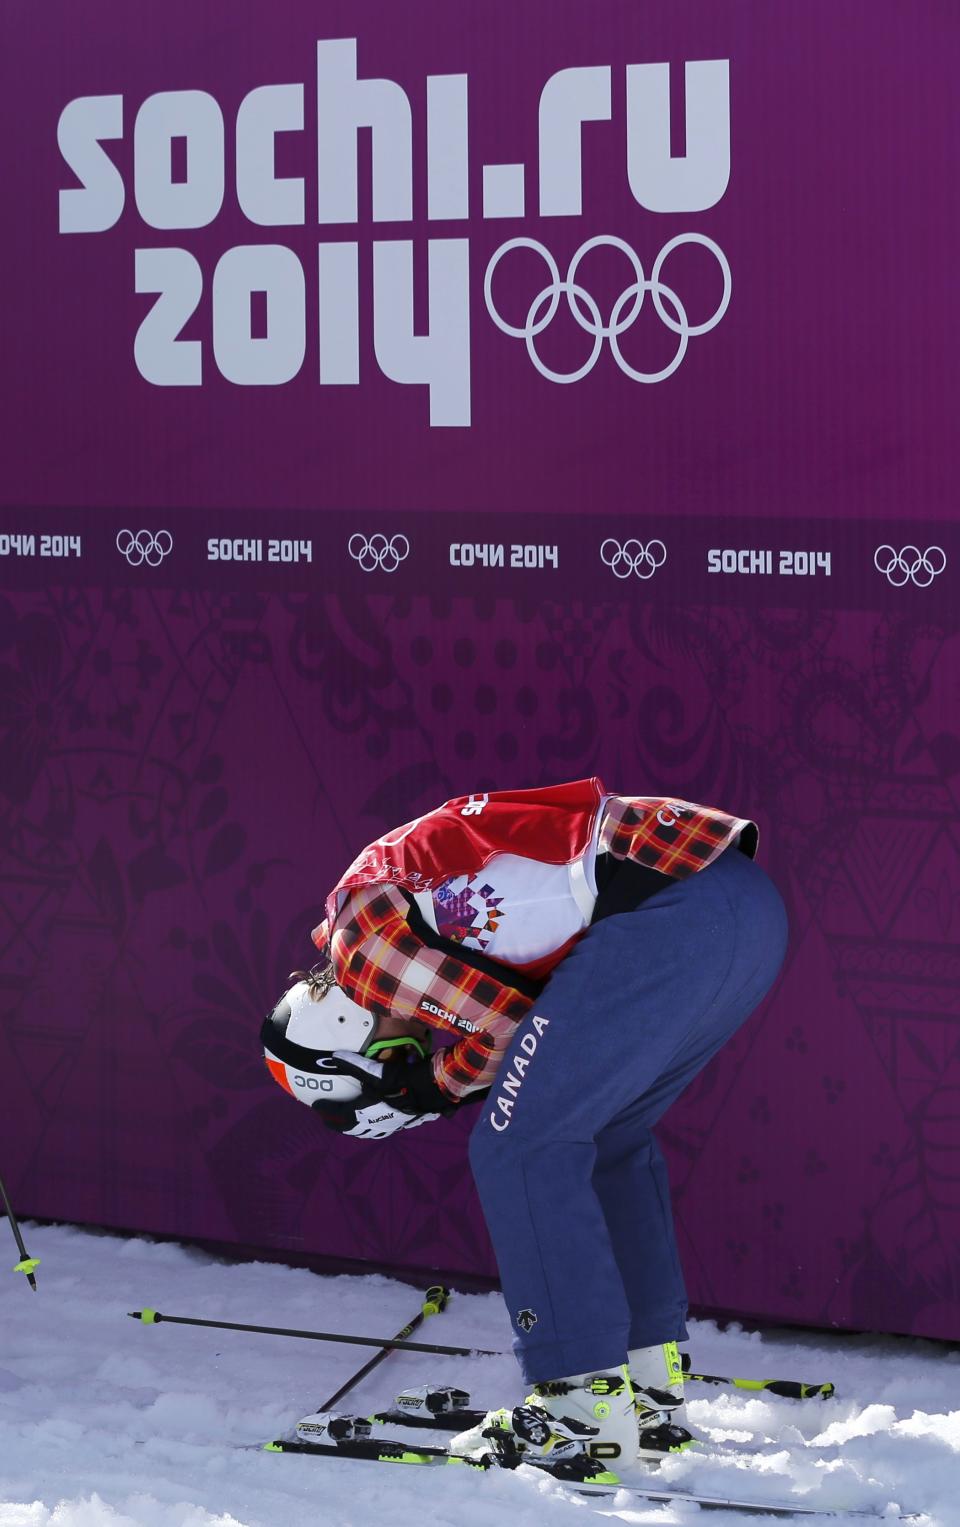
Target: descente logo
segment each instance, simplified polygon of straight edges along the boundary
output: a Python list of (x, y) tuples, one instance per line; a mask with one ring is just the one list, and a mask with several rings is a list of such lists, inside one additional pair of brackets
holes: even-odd
[[(724, 198), (730, 177), (730, 60), (686, 60), (683, 66), (685, 152), (675, 153), (670, 100), (680, 81), (663, 60), (572, 64), (553, 73), (539, 89), (536, 162), (475, 163), (483, 144), (483, 101), (465, 72), (429, 75), (414, 94), (392, 79), (365, 77), (357, 38), (319, 39), (309, 81), (255, 85), (228, 114), (210, 89), (171, 88), (134, 101), (120, 94), (79, 96), (62, 106), (56, 138), (64, 165), (59, 191), (59, 231), (67, 236), (135, 233), (131, 273), (136, 294), (154, 298), (133, 339), (133, 360), (142, 379), (156, 387), (202, 387), (216, 373), (238, 387), (283, 387), (307, 367), (320, 387), (356, 387), (373, 363), (392, 382), (426, 388), (431, 426), (466, 427), (471, 423), (471, 287), (482, 283), (488, 316), (511, 341), (522, 337), (531, 364), (551, 382), (573, 384), (594, 368), (606, 339), (616, 365), (637, 382), (663, 381), (681, 363), (689, 339), (717, 324), (729, 300), (730, 272), (723, 252), (704, 235), (683, 227), (660, 249), (659, 215), (700, 214)], [(610, 232), (584, 239), (562, 279), (555, 254), (520, 233), (526, 218), (582, 219), (584, 163), (596, 165), (606, 160), (604, 189), (619, 201), (624, 180), (633, 205), (653, 217), (638, 229), (648, 266), (625, 240)], [(678, 241), (703, 244), (720, 263), (725, 293), (713, 315), (687, 314), (680, 280), (661, 268)], [(679, 339), (675, 357), (662, 371), (638, 370), (620, 349), (620, 338), (634, 324), (648, 292), (655, 315)], [(595, 246), (612, 244), (628, 258), (627, 284), (610, 312), (603, 315), (581, 264)], [(558, 312), (561, 297), (587, 348), (574, 371), (553, 371), (538, 355), (536, 340)], [(194, 233), (237, 211), (251, 230), (249, 241), (224, 249), (211, 270), (191, 244)], [(414, 319), (414, 181), (425, 178), (426, 318)], [(500, 258), (518, 247), (541, 256), (547, 268), (527, 290), (492, 282)], [(358, 143), (370, 132), (372, 240), (357, 233), (361, 218)], [(478, 216), (510, 234), (479, 272), (470, 260)], [(113, 155), (104, 145), (132, 138), (132, 154)], [(120, 218), (132, 196), (139, 222)], [(422, 141), (414, 133), (414, 111), (423, 112)], [(584, 136), (597, 146), (582, 155)], [(280, 162), (299, 173), (279, 174)]]
[(532, 1019), (533, 1030), (526, 1033), (520, 1041), (520, 1049), (525, 1053), (514, 1057), (510, 1069), (502, 1081), (495, 1103), (495, 1110), (489, 1114), (491, 1126), (498, 1132), (503, 1132), (509, 1127), (515, 1102), (523, 1082), (526, 1072), (536, 1053), (539, 1039), (549, 1024), (549, 1019), (534, 1015)]

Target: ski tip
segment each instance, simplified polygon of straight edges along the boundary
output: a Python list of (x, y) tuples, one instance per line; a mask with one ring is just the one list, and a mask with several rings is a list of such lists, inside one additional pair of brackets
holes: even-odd
[(264, 1444), (263, 1449), (265, 1451), (278, 1452), (283, 1452), (282, 1446), (277, 1442), (274, 1441)]

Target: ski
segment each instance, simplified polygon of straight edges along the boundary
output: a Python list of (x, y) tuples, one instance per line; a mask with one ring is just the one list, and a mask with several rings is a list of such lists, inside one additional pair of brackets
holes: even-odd
[[(265, 1445), (263, 1451), (278, 1453), (295, 1453), (315, 1456), (422, 1465), (437, 1464), (441, 1465), (456, 1464), (465, 1465), (484, 1470), (493, 1466), (492, 1455), (484, 1454), (476, 1458), (455, 1454), (445, 1447), (422, 1446), (414, 1449), (401, 1442), (360, 1436), (341, 1439), (330, 1443), (311, 1442), (298, 1439), (277, 1439)], [(343, 1421), (352, 1421), (357, 1418), (343, 1417)]]
[[(470, 1429), (482, 1423), (488, 1412), (471, 1408), (437, 1414), (433, 1416), (408, 1412), (392, 1408), (371, 1413), (365, 1417), (343, 1415), (339, 1419), (352, 1422), (364, 1420), (374, 1426), (394, 1427), (455, 1434)], [(839, 1444), (822, 1445), (804, 1441), (802, 1445), (792, 1442), (784, 1443), (772, 1438), (742, 1442), (719, 1441), (708, 1438), (698, 1439), (685, 1449), (690, 1455), (707, 1460), (732, 1454), (745, 1457), (759, 1457), (788, 1450), (792, 1453), (802, 1452), (807, 1456), (822, 1454), (826, 1446), (839, 1446)], [(641, 1460), (646, 1465), (656, 1467), (661, 1459), (651, 1454)], [(666, 1452), (663, 1457), (672, 1456)]]
[[(298, 1423), (298, 1441), (317, 1443), (321, 1437), (332, 1439), (336, 1442), (369, 1438), (373, 1427), (390, 1427), (451, 1434), (468, 1431), (482, 1424), (489, 1412), (462, 1404), (459, 1408), (429, 1413), (419, 1409), (400, 1409), (407, 1395), (400, 1394), (393, 1407), (364, 1415), (344, 1412), (318, 1412)], [(683, 1451), (706, 1462), (732, 1456), (747, 1458), (768, 1456), (785, 1451), (821, 1456), (824, 1451), (823, 1446), (805, 1442), (801, 1445), (771, 1439), (749, 1442), (729, 1442), (703, 1438), (675, 1452)], [(661, 1456), (653, 1453), (641, 1457), (639, 1461), (644, 1467), (657, 1468), (664, 1458), (677, 1455), (664, 1452)], [(470, 1398), (461, 1391), (464, 1401)]]
[[(514, 1469), (522, 1465), (541, 1469), (565, 1489), (584, 1496), (609, 1498), (623, 1492), (635, 1500), (661, 1504), (683, 1503), (695, 1504), (704, 1510), (725, 1510), (784, 1519), (881, 1520), (881, 1514), (876, 1511), (846, 1507), (806, 1506), (801, 1503), (722, 1497), (674, 1488), (660, 1489), (620, 1482), (616, 1476), (602, 1473), (593, 1478), (574, 1478), (525, 1458), (521, 1460), (499, 1459), (490, 1452), (474, 1456), (454, 1453), (443, 1447), (409, 1447), (403, 1442), (365, 1437), (345, 1437), (339, 1441), (325, 1444), (298, 1440), (277, 1439), (264, 1447), (267, 1452), (428, 1467), (447, 1466), (467, 1467), (483, 1472), (493, 1468)], [(896, 1518), (884, 1516), (883, 1520), (910, 1521), (912, 1516), (903, 1515)]]
[[(470, 1407), (470, 1392), (450, 1386), (425, 1385), (399, 1392), (390, 1407), (363, 1416), (331, 1413), (325, 1405), (318, 1413), (353, 1436), (365, 1426), (387, 1426), (445, 1433), (463, 1432), (480, 1425), (488, 1414), (485, 1410)], [(707, 1458), (713, 1455), (727, 1455), (732, 1452), (742, 1456), (761, 1455), (782, 1451), (785, 1445), (792, 1451), (822, 1452), (824, 1447), (804, 1441), (802, 1448), (793, 1442), (785, 1444), (771, 1438), (742, 1442), (729, 1442), (703, 1438), (688, 1450), (696, 1456)], [(653, 1466), (659, 1461), (653, 1454), (642, 1461)]]

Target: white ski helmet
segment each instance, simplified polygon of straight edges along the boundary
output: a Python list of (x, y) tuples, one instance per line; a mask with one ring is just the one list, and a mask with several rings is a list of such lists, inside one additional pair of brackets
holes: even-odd
[(324, 1063), (335, 1050), (364, 1054), (375, 1038), (378, 1020), (338, 988), (330, 966), (305, 976), (288, 989), (266, 1019), (260, 1032), (267, 1066), (276, 1083), (305, 1104), (349, 1102), (359, 1097), (362, 1087), (355, 1077), (324, 1072)]

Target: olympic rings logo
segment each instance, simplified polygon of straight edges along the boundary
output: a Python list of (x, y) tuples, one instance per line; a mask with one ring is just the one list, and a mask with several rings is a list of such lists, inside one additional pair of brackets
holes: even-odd
[(947, 560), (945, 552), (939, 546), (932, 546), (921, 552), (916, 546), (908, 545), (898, 552), (894, 547), (885, 544), (877, 548), (874, 555), (875, 568), (886, 576), (889, 583), (895, 587), (902, 587), (908, 582), (913, 582), (916, 587), (928, 587), (945, 568)]
[(389, 538), (379, 533), (368, 537), (358, 532), (349, 538), (348, 549), (350, 555), (366, 573), (378, 569), (390, 573), (395, 572), (401, 563), (408, 556), (410, 548), (408, 539), (400, 533)]
[(621, 580), (633, 574), (642, 579), (649, 579), (666, 561), (667, 551), (663, 542), (658, 539), (652, 540), (645, 545), (636, 539), (629, 539), (622, 544), (613, 538), (608, 538), (601, 544), (600, 553), (602, 562)]
[(135, 533), (123, 528), (116, 537), (116, 547), (132, 568), (144, 564), (153, 567), (158, 567), (173, 548), (173, 537), (169, 531), (163, 530), (154, 533), (143, 529)]
[[(563, 279), (552, 253), (536, 240), (520, 236), (505, 242), (493, 255), (485, 271), (484, 294), (487, 309), (496, 326), (509, 337), (524, 339), (530, 359), (541, 376), (561, 385), (577, 382), (592, 371), (606, 339), (620, 371), (636, 382), (657, 383), (671, 376), (683, 361), (690, 338), (705, 334), (717, 326), (728, 308), (732, 289), (731, 269), (721, 248), (705, 235), (691, 232), (672, 237), (658, 253), (648, 280), (638, 255), (626, 241), (608, 234), (588, 239), (573, 255)], [(661, 279), (663, 268), (672, 251), (687, 244), (701, 245), (715, 256), (723, 276), (723, 293), (715, 312), (703, 323), (692, 325), (679, 295)], [(495, 270), (505, 254), (522, 247), (539, 253), (546, 265), (550, 281), (531, 301), (523, 327), (511, 325), (501, 316), (492, 298), (492, 283)], [(658, 318), (678, 339), (677, 351), (671, 361), (658, 372), (643, 372), (630, 365), (620, 350), (619, 337), (637, 321), (649, 291)], [(562, 295), (566, 298), (567, 308), (579, 327), (594, 338), (591, 353), (581, 367), (568, 373), (551, 370), (541, 359), (534, 342), (556, 315)], [(589, 251), (604, 246), (620, 250), (630, 263), (634, 279), (616, 299), (606, 324), (594, 297), (576, 280), (581, 262)]]

